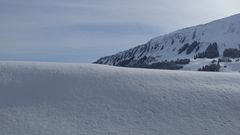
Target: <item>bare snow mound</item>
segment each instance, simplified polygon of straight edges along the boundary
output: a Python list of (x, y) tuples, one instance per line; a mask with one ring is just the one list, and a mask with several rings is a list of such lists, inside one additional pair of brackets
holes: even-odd
[(18, 62), (0, 62), (0, 134), (3, 135), (239, 135), (240, 131), (240, 74), (232, 73), (209, 73), (182, 71), (167, 71), (123, 68), (100, 65), (93, 65), (46, 63)]

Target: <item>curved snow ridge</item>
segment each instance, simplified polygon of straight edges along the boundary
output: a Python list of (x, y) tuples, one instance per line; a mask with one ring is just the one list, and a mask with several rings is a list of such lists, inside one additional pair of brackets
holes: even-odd
[(85, 64), (71, 64), (49, 63), (27, 62), (0, 62), (0, 75), (4, 74), (0, 79), (0, 131), (2, 135), (63, 135), (147, 135), (156, 135), (160, 134), (167, 135), (225, 135), (229, 134), (234, 135), (238, 135), (240, 131), (240, 75), (232, 73), (208, 73), (184, 71), (152, 70), (142, 69), (124, 68), (101, 65)]

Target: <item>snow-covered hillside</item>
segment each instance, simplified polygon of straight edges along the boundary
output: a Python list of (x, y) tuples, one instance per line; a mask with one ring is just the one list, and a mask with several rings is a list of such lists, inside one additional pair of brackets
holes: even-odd
[(86, 65), (76, 64), (42, 63), (30, 62), (0, 62), (0, 134), (3, 135), (161, 135), (239, 135), (240, 131), (240, 74), (228, 73), (210, 73), (178, 71), (167, 71), (126, 68), (87, 64)]
[[(218, 58), (222, 57), (225, 50), (231, 48), (239, 49), (240, 47), (240, 14), (232, 16), (211, 22), (211, 23), (196, 26), (183, 29), (161, 36), (155, 38), (151, 40), (147, 43), (125, 51), (118, 53), (114, 55), (101, 58), (95, 62), (101, 64), (113, 65), (122, 66), (136, 66), (144, 64), (149, 64), (158, 62), (166, 60), (189, 59), (193, 58), (200, 55), (204, 53), (204, 58)], [(240, 49), (238, 55), (240, 56)]]

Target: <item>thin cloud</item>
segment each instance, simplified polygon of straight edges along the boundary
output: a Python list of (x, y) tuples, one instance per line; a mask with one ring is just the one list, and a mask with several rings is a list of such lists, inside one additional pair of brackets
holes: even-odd
[(173, 31), (177, 29), (208, 22), (220, 18), (232, 15), (239, 12), (240, 1), (236, 0), (204, 0), (200, 1), (184, 0), (150, 0), (146, 1), (132, 0), (125, 1), (113, 0), (50, 0), (0, 0), (0, 60), (30, 60), (53, 61), (91, 62), (99, 57), (120, 51), (148, 41), (151, 38)]

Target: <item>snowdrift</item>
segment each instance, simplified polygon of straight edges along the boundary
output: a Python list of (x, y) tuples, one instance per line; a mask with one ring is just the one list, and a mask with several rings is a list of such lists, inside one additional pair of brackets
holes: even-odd
[(104, 65), (82, 64), (36, 63), (38, 62), (0, 62), (0, 134), (3, 135), (161, 135), (239, 135), (240, 131), (240, 74), (236, 73), (208, 73), (184, 71), (167, 71), (113, 67)]

